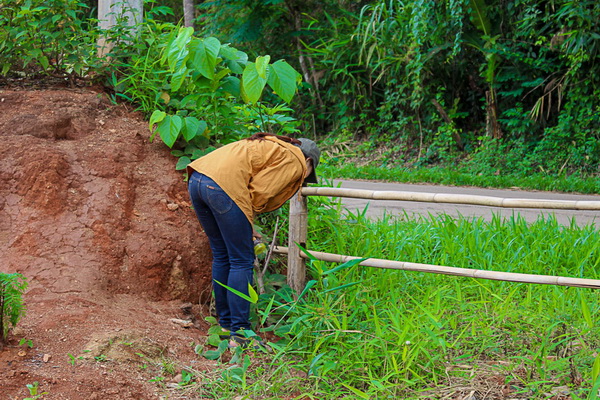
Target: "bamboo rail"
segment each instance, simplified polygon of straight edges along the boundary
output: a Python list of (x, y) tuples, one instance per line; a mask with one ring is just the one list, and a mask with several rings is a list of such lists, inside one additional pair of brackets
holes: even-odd
[[(346, 197), (379, 200), (389, 200), (480, 205), (493, 207), (514, 208), (561, 209), (572, 210), (600, 210), (600, 201), (580, 201), (504, 198), (488, 196), (398, 191), (378, 191), (321, 187), (304, 187), (291, 199), (290, 206), (289, 239), (288, 248), (282, 247), (276, 247), (274, 251), (280, 253), (288, 254), (288, 284), (299, 294), (305, 286), (306, 275), (304, 258), (309, 258), (301, 251), (301, 247), (305, 247), (307, 231), (307, 207), (306, 196)], [(359, 264), (366, 266), (381, 268), (409, 270), (486, 279), (530, 283), (547, 284), (593, 288), (600, 289), (600, 280), (554, 276), (524, 274), (459, 268), (377, 259), (369, 259)], [(311, 252), (317, 259), (333, 262), (343, 262), (361, 257), (346, 256), (328, 253)]]
[[(541, 275), (483, 270), (453, 267), (388, 260), (383, 259), (369, 258), (359, 263), (358, 265), (377, 268), (414, 271), (483, 279), (526, 283), (554, 285), (600, 289), (600, 280), (567, 277), (546, 275)], [(319, 260), (324, 261), (341, 263), (356, 259), (361, 259), (361, 257), (342, 255), (322, 252), (310, 251), (310, 255)], [(276, 246), (273, 251), (280, 254), (288, 254), (288, 248)], [(307, 259), (310, 257), (302, 252), (301, 257)]]
[(302, 190), (302, 196), (323, 196), (357, 198), (379, 200), (413, 201), (420, 202), (447, 203), (490, 206), (492, 207), (515, 208), (563, 209), (580, 210), (600, 210), (600, 201), (579, 201), (557, 200), (505, 198), (488, 196), (456, 194), (433, 193), (400, 191), (376, 191), (356, 189), (333, 188), (325, 187), (304, 187)]

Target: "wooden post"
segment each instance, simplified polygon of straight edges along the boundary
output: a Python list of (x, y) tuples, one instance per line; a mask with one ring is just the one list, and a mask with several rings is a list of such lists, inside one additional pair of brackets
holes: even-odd
[(288, 267), (287, 281), (290, 287), (299, 295), (305, 287), (306, 275), (306, 267), (305, 260), (301, 255), (301, 251), (299, 245), (305, 248), (306, 244), (307, 230), (307, 218), (308, 214), (306, 197), (301, 195), (301, 189), (290, 200), (289, 238)]

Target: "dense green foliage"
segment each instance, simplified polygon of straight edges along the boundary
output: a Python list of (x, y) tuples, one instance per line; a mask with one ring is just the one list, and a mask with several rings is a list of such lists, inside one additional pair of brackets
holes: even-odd
[[(552, 173), (573, 172), (597, 173), (600, 158), (599, 135), (600, 112), (598, 63), (600, 7), (593, 1), (538, 1), (461, 0), (398, 2), (381, 0), (368, 2), (319, 2), (239, 0), (233, 2), (215, 1), (203, 3), (208, 16), (203, 23), (223, 37), (259, 48), (269, 43), (271, 54), (294, 55), (311, 89), (298, 106), (315, 117), (315, 126), (310, 126), (312, 119), (304, 118), (305, 128), (335, 135), (348, 131), (395, 148), (396, 161), (419, 165), (454, 162), (469, 155), (472, 165), (526, 174), (543, 171)], [(239, 18), (225, 22), (226, 13), (235, 13)], [(302, 49), (293, 50), (294, 38), (303, 43)], [(508, 153), (519, 162), (505, 162)], [(281, 36), (292, 39), (280, 45)], [(302, 15), (302, 24), (297, 23), (298, 15)]]
[[(497, 172), (527, 175), (538, 172), (555, 175), (569, 173), (597, 174), (600, 163), (600, 99), (598, 54), (600, 47), (600, 9), (594, 1), (488, 0), (458, 0), (401, 2), (381, 0), (351, 2), (339, 1), (260, 0), (208, 1), (197, 4), (195, 43), (211, 36), (231, 49), (242, 49), (252, 60), (269, 53), (275, 61), (288, 63), (303, 74), (303, 85), (290, 107), (277, 108), (277, 96), (264, 95), (267, 106), (245, 107), (248, 98), (238, 100), (223, 93), (223, 86), (202, 87), (204, 99), (217, 96), (218, 101), (189, 110), (184, 93), (171, 93), (169, 74), (177, 73), (177, 65), (164, 66), (165, 49), (177, 33), (182, 4), (177, 0), (145, 2), (145, 19), (134, 40), (126, 40), (128, 34), (122, 25), (102, 33), (97, 28), (95, 0), (6, 0), (0, 7), (0, 65), (4, 76), (41, 74), (100, 80), (114, 89), (117, 96), (135, 101), (149, 115), (157, 109), (184, 117), (224, 119), (223, 134), (216, 134), (194, 149), (225, 141), (233, 126), (252, 125), (251, 121), (273, 120), (276, 128), (290, 134), (298, 129), (323, 137), (365, 138), (388, 149), (388, 161), (409, 166), (460, 163), (475, 173)], [(111, 37), (115, 46), (111, 55), (113, 62), (108, 66), (97, 59), (95, 43), (100, 34)], [(223, 114), (235, 110), (235, 117)], [(218, 78), (231, 82), (230, 76)], [(181, 150), (189, 156), (194, 152)]]
[[(156, 132), (171, 149), (179, 138), (186, 146), (182, 152), (175, 152), (180, 158), (178, 168), (182, 168), (194, 159), (205, 153), (205, 149), (211, 142), (225, 144), (259, 131), (273, 131), (275, 126), (285, 132), (294, 132), (292, 119), (282, 114), (290, 109), (279, 106), (271, 107), (260, 101), (267, 85), (278, 98), (288, 102), (295, 96), (300, 75), (283, 59), (270, 64), (270, 56), (258, 56), (255, 62), (250, 62), (246, 54), (227, 45), (222, 45), (214, 36), (203, 39), (193, 37), (192, 27), (174, 31), (166, 37), (166, 42), (157, 41), (158, 46), (164, 45), (161, 58), (153, 63), (162, 73), (151, 78), (146, 74), (139, 77), (128, 76), (120, 82), (135, 82), (150, 88), (149, 94), (162, 101), (153, 112), (150, 118), (150, 130), (156, 123)], [(149, 87), (148, 82), (160, 80), (156, 86)], [(132, 96), (139, 96), (140, 92), (128, 89)], [(147, 69), (147, 62), (142, 69)]]
[(72, 76), (81, 76), (90, 72), (90, 68), (99, 66), (95, 53), (95, 36), (94, 32), (95, 20), (89, 16), (87, 6), (76, 0), (5, 0), (0, 6), (0, 76), (15, 71), (22, 71), (33, 73), (57, 74), (62, 73)]
[(586, 194), (595, 194), (600, 193), (600, 180), (596, 177), (561, 176), (557, 177), (539, 173), (525, 176), (521, 174), (498, 174), (494, 173), (486, 174), (473, 174), (468, 168), (438, 167), (412, 169), (400, 167), (387, 167), (367, 166), (359, 167), (349, 164), (340, 165), (325, 164), (320, 169), (321, 177), (331, 179), (367, 179), (393, 182), (414, 183), (426, 183), (453, 186), (467, 186), (483, 188), (504, 188)]

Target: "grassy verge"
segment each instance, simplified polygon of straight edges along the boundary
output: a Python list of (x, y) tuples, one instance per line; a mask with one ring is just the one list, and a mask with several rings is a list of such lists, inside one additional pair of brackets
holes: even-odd
[(465, 170), (448, 167), (440, 167), (413, 169), (394, 167), (369, 166), (357, 167), (349, 163), (341, 164), (324, 164), (319, 166), (320, 174), (329, 179), (364, 179), (408, 183), (426, 183), (455, 186), (470, 186), (488, 188), (519, 188), (525, 190), (555, 191), (588, 194), (600, 194), (600, 179), (596, 177), (562, 176), (553, 176), (545, 174), (534, 174), (525, 176), (512, 174), (508, 175), (480, 175), (471, 173)]
[[(591, 398), (600, 366), (600, 338), (598, 292), (589, 289), (490, 281), (413, 272), (384, 270), (347, 264), (341, 266), (313, 260), (309, 266), (311, 279), (303, 296), (296, 301), (286, 287), (261, 296), (256, 318), (282, 339), (273, 345), (274, 353), (222, 357), (212, 375), (200, 374), (193, 391), (209, 398), (298, 399), (385, 399), (464, 398), (472, 393), (490, 398), (513, 398), (534, 399), (563, 398), (578, 399)], [(561, 226), (552, 218), (541, 218), (531, 225), (516, 217), (489, 221), (441, 216), (413, 219), (405, 217), (372, 221), (360, 214), (342, 216), (338, 206), (323, 199), (311, 198), (308, 249), (344, 254), (470, 268), (600, 279), (600, 232), (593, 227)]]

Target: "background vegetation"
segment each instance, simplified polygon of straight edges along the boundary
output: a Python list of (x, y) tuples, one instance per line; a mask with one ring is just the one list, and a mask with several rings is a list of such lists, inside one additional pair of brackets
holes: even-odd
[[(264, 101), (276, 117), (274, 126), (281, 132), (317, 137), (326, 146), (347, 146), (358, 156), (369, 154), (372, 165), (400, 165), (412, 168), (436, 165), (460, 165), (475, 174), (552, 175), (598, 175), (600, 162), (600, 99), (598, 54), (600, 47), (600, 8), (594, 1), (488, 0), (422, 0), (410, 2), (384, 1), (215, 0), (196, 3), (195, 37), (212, 37), (246, 53), (251, 61), (267, 54), (274, 60), (285, 60), (304, 77), (298, 94), (285, 109), (274, 109), (282, 100), (265, 95)], [(180, 98), (171, 98), (161, 56), (183, 15), (181, 1), (146, 1), (145, 19), (135, 40), (124, 40), (124, 30), (118, 26), (107, 33), (115, 42), (110, 66), (97, 59), (95, 45), (99, 33), (96, 19), (97, 1), (88, 0), (6, 0), (0, 7), (0, 72), (5, 79), (21, 76), (67, 76), (71, 81), (95, 79), (114, 91), (115, 98), (130, 99), (149, 115), (156, 110), (176, 113), (187, 108)], [(219, 143), (231, 127), (224, 125), (224, 136), (217, 132), (203, 148)], [(256, 112), (246, 110), (245, 121), (253, 121)], [(226, 95), (218, 94), (220, 103), (231, 101)], [(268, 123), (256, 129), (273, 129)]]
[[(296, 60), (310, 86), (306, 90), (313, 95), (301, 97), (300, 106), (312, 119), (304, 118), (305, 129), (340, 137), (345, 131), (349, 138), (369, 138), (371, 143), (387, 143), (394, 161), (420, 165), (461, 160), (469, 161), (474, 171), (488, 173), (496, 170), (533, 172), (598, 171), (598, 124), (600, 116), (597, 75), (589, 72), (596, 70), (599, 45), (598, 26), (600, 8), (593, 1), (500, 1), (466, 0), (397, 2), (384, 0), (366, 2), (234, 1), (205, 3), (206, 13), (211, 17), (204, 20), (202, 25), (251, 47), (255, 42)], [(225, 23), (223, 16), (235, 12), (241, 17), (227, 21), (240, 21), (234, 26)]]

